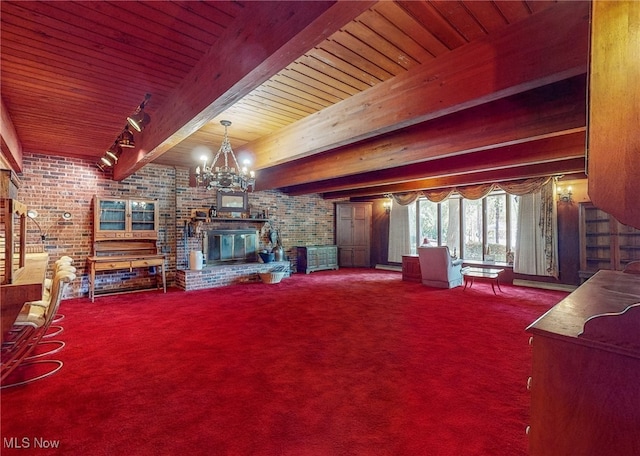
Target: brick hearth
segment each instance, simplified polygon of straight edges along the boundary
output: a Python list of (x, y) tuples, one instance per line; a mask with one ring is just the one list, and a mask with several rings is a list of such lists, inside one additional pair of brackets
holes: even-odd
[(268, 272), (277, 267), (285, 266), (287, 271), (284, 277), (289, 277), (290, 273), (290, 263), (286, 261), (267, 263), (244, 263), (224, 265), (205, 266), (202, 270), (190, 270), (178, 269), (176, 272), (176, 286), (181, 289), (187, 291), (225, 286), (239, 283), (260, 282), (261, 280), (257, 273)]

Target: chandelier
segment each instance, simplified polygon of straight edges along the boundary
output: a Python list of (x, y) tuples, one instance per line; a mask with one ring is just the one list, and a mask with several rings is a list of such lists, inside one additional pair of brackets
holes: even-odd
[[(223, 141), (210, 166), (207, 165), (207, 158), (202, 156), (203, 164), (202, 169), (199, 165), (195, 170), (197, 184), (204, 186), (208, 189), (216, 189), (224, 192), (237, 191), (246, 192), (250, 186), (253, 188), (255, 183), (255, 175), (254, 171), (248, 171), (247, 166), (240, 167), (230, 144), (228, 137), (227, 129), (232, 123), (226, 119), (219, 122), (224, 126), (224, 136)], [(235, 167), (229, 165), (229, 155), (232, 159), (232, 165), (235, 164)], [(221, 163), (217, 163), (220, 159)]]

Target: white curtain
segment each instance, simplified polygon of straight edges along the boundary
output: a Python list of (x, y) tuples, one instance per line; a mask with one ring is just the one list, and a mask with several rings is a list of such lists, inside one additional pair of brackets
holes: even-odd
[(409, 220), (409, 205), (402, 205), (393, 200), (390, 216), (389, 241), (388, 256), (388, 262), (393, 262), (402, 263), (402, 255), (409, 254), (411, 250), (411, 246)]
[(525, 194), (520, 196), (517, 239), (516, 244), (514, 263), (514, 272), (523, 274), (558, 277), (557, 258), (557, 215), (554, 197), (554, 183), (551, 179), (539, 192)]

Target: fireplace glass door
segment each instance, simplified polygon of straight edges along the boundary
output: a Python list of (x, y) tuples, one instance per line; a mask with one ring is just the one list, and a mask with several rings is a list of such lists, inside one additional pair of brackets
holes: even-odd
[(218, 264), (231, 261), (238, 262), (252, 262), (257, 260), (258, 234), (256, 231), (244, 230), (209, 230), (204, 239), (204, 251), (206, 255), (207, 264)]

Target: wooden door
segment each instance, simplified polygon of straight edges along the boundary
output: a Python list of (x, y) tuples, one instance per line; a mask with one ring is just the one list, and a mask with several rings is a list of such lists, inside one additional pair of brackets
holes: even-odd
[(370, 267), (370, 249), (372, 209), (372, 203), (336, 203), (336, 241), (339, 251), (339, 265), (345, 267)]

